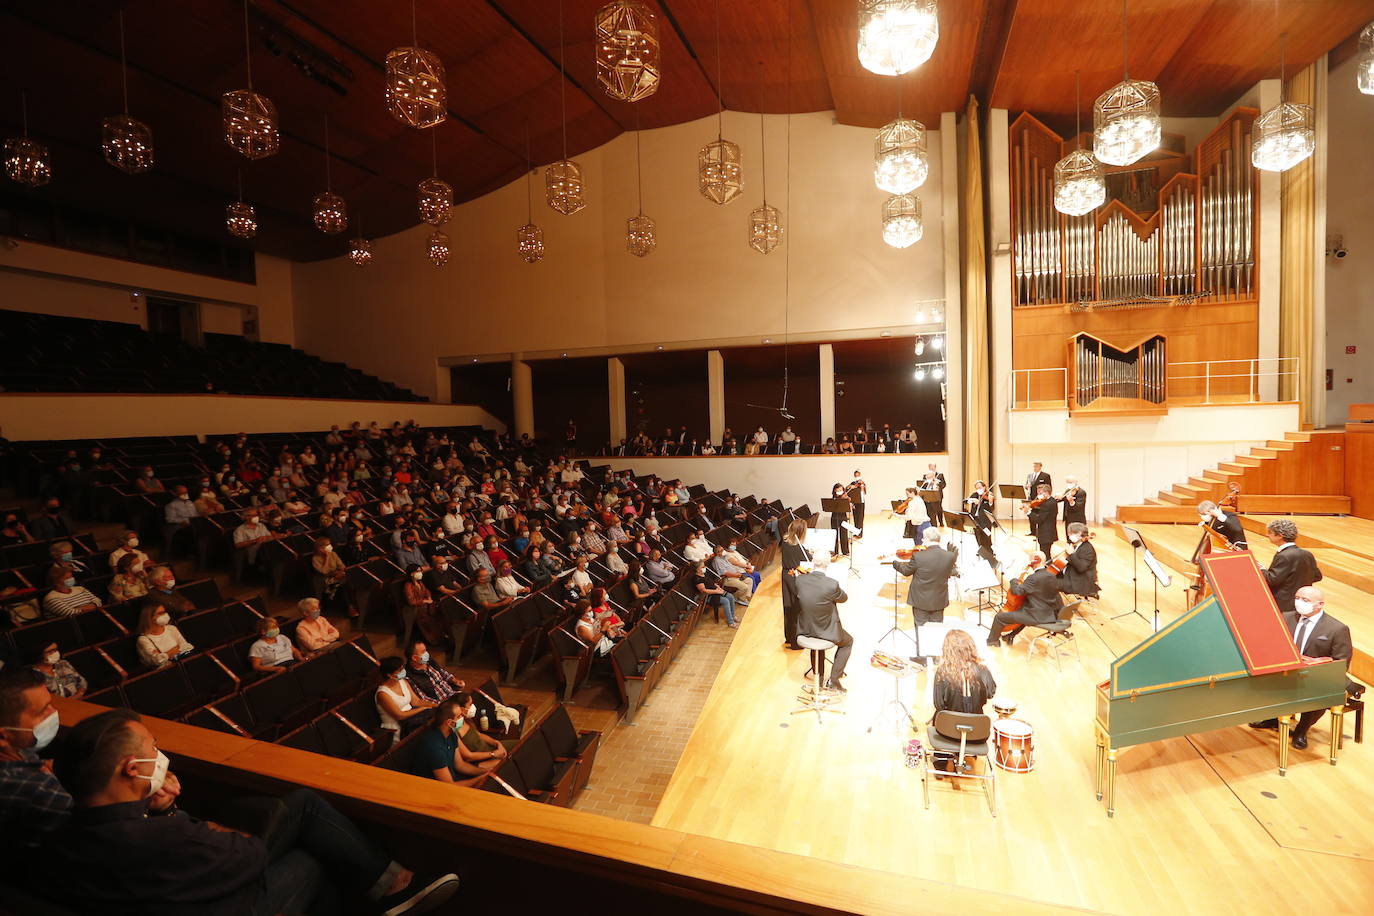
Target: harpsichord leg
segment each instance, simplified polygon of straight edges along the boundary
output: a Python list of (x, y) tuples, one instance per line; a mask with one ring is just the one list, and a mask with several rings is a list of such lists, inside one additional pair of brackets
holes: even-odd
[(1292, 714), (1278, 716), (1279, 728), (1278, 757), (1279, 773), (1282, 777), (1287, 774), (1290, 742), (1290, 735), (1295, 718)]
[(1333, 767), (1337, 762), (1337, 753), (1339, 749), (1343, 728), (1344, 705), (1337, 705), (1329, 708), (1331, 716), (1331, 731), (1329, 761)]

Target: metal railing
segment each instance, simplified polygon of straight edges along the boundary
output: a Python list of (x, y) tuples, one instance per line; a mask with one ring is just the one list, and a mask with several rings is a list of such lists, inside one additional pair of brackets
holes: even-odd
[[(1257, 358), (1169, 363), (1167, 367), (1167, 403), (1172, 406), (1298, 401), (1301, 365), (1298, 357)], [(1068, 372), (1066, 368), (1014, 369), (1009, 376), (1008, 402), (1012, 410), (1069, 408)]]

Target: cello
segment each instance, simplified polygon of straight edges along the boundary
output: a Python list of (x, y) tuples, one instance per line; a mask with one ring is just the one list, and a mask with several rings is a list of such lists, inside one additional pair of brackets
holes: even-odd
[[(1025, 604), (1026, 595), (1016, 594), (1009, 589), (1001, 610), (1008, 612), (1018, 611)], [(1023, 584), (1028, 576), (1040, 568), (1042, 561), (1037, 557), (1032, 557), (1023, 573), (1015, 580), (1015, 584)]]

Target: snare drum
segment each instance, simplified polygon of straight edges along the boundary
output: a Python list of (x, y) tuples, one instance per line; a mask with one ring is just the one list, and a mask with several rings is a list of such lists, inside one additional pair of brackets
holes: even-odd
[(990, 702), (999, 719), (1004, 719), (1011, 718), (1016, 712), (1018, 707), (1015, 700), (1004, 698), (994, 698)]
[(1026, 773), (1031, 772), (1034, 767), (1033, 729), (1030, 724), (1018, 719), (1004, 718), (994, 722), (992, 727), (995, 747), (995, 762), (998, 767), (1011, 772)]

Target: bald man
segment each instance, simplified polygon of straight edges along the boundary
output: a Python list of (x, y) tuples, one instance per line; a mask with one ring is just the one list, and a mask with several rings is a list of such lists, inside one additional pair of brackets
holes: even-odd
[[(1313, 585), (1297, 589), (1293, 602), (1295, 610), (1284, 615), (1289, 632), (1300, 655), (1310, 658), (1328, 658), (1346, 663), (1347, 668), (1352, 655), (1352, 642), (1349, 627), (1325, 612), (1325, 602), (1323, 592)], [(1311, 726), (1320, 720), (1326, 708), (1303, 712), (1291, 734), (1292, 747), (1303, 749), (1308, 746), (1307, 733)], [(1256, 728), (1278, 729), (1278, 723), (1275, 718), (1251, 724)], [(1347, 691), (1353, 684), (1347, 679)]]

